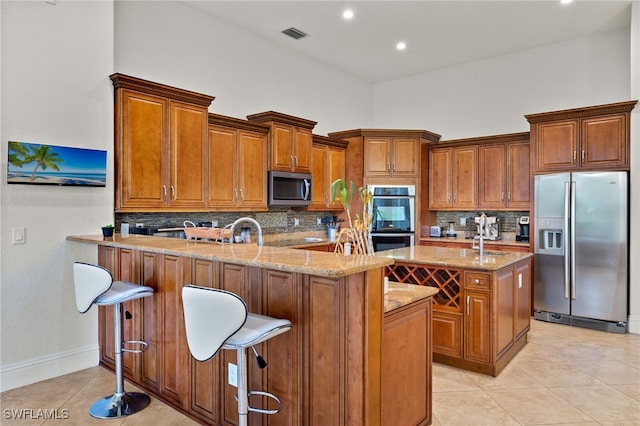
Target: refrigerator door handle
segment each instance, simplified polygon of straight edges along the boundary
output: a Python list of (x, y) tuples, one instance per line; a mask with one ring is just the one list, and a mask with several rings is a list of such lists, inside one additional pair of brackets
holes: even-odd
[(570, 230), (571, 246), (570, 244), (571, 250), (570, 254), (571, 260), (571, 296), (572, 300), (576, 300), (576, 260), (575, 256), (576, 248), (576, 216), (576, 182), (572, 180), (571, 185), (571, 225)]
[(569, 300), (570, 280), (570, 256), (568, 252), (569, 242), (569, 236), (570, 204), (571, 199), (570, 182), (565, 182), (564, 207), (564, 233), (563, 237), (564, 251), (564, 298)]

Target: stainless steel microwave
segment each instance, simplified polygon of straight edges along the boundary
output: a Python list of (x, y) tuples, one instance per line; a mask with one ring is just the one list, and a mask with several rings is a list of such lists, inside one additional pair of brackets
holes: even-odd
[(268, 171), (268, 206), (307, 206), (311, 204), (311, 174), (295, 173), (276, 171)]

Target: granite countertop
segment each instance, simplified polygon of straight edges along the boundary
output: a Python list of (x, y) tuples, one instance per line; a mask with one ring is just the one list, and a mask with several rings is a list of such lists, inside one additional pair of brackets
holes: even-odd
[(532, 253), (524, 252), (494, 251), (485, 249), (485, 254), (480, 258), (478, 250), (454, 248), (423, 246), (408, 247), (377, 252), (374, 256), (388, 258), (400, 262), (416, 264), (435, 265), (468, 269), (496, 271), (532, 256)]
[[(100, 235), (87, 235), (69, 236), (65, 239), (70, 241), (174, 255), (218, 261), (320, 276), (335, 277), (341, 277), (382, 267), (393, 264), (393, 259), (389, 258), (372, 256), (347, 256), (326, 252), (267, 246), (258, 246), (254, 244), (221, 244), (209, 242), (131, 234), (127, 237), (121, 237), (119, 233), (112, 237), (105, 238)], [(318, 242), (326, 245), (328, 242)], [(314, 243), (304, 242), (308, 245)]]
[(386, 313), (414, 302), (435, 295), (440, 290), (433, 287), (394, 282), (390, 281), (389, 284), (389, 291), (385, 294), (384, 301), (384, 312)]
[[(515, 233), (503, 233), (501, 240), (484, 240), (484, 244), (493, 245), (510, 246), (528, 248), (530, 247), (529, 242), (521, 242), (515, 240)], [(465, 238), (464, 232), (458, 232), (456, 237), (423, 237), (418, 240), (420, 241), (427, 242), (450, 243), (467, 244), (471, 245), (473, 240)]]

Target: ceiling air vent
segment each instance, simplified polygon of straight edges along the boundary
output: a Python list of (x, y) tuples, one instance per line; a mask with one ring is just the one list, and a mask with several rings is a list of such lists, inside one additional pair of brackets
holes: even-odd
[(307, 36), (307, 34), (298, 29), (294, 28), (295, 27), (290, 27), (290, 28), (283, 30), (282, 33), (295, 39), (299, 39), (303, 38)]

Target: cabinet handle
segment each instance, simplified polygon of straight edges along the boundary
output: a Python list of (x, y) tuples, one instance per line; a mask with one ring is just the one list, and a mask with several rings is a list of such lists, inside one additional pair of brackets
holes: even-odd
[(585, 160), (585, 150), (582, 150), (581, 155), (581, 160), (583, 164)]
[(243, 189), (241, 189), (239, 190), (240, 196), (240, 201), (243, 202), (244, 200)]
[(298, 167), (298, 158), (299, 157), (295, 156), (294, 157), (295, 163), (294, 161), (295, 167)]
[(457, 194), (458, 193), (453, 193), (453, 200), (454, 204), (456, 202)]
[(162, 186), (163, 190), (163, 200), (166, 201), (167, 195), (167, 190), (166, 185), (163, 184)]
[(509, 190), (507, 197), (507, 200), (510, 201), (511, 199), (511, 194)]
[(504, 201), (504, 191), (502, 191), (501, 194), (501, 201)]
[(391, 170), (391, 163), (387, 163), (387, 172), (390, 172)]
[(290, 168), (291, 168), (295, 167), (292, 165), (294, 164), (293, 161), (294, 161), (293, 159), (293, 155), (290, 155)]
[(171, 201), (174, 201), (175, 199), (175, 190), (173, 185), (171, 185)]
[(396, 170), (396, 163), (393, 163), (393, 171), (395, 174)]
[(238, 198), (238, 192), (237, 188), (234, 188), (234, 202), (237, 202)]
[(467, 294), (466, 301), (466, 307), (467, 315), (469, 315), (470, 296), (468, 295)]
[(325, 206), (328, 207), (330, 202), (329, 199), (330, 201), (330, 196), (327, 192), (326, 194), (325, 192), (324, 197)]
[(574, 149), (573, 158), (573, 163), (577, 162), (576, 161), (576, 159), (577, 155), (575, 150)]
[(474, 281), (475, 284), (479, 284), (480, 282), (481, 281), (477, 278), (475, 278)]

